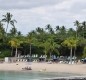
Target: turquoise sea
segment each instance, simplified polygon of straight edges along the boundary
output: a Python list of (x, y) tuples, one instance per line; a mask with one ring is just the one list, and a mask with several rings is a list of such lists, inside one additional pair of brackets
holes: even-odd
[(43, 72), (33, 72), (25, 71), (27, 72), (23, 71), (19, 72), (13, 71), (0, 71), (0, 80), (41, 80), (47, 78), (61, 77), (64, 77), (75, 76), (76, 74), (62, 73), (57, 73)]

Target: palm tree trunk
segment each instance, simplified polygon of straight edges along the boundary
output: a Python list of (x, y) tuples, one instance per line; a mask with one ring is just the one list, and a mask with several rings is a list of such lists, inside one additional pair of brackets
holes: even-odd
[(84, 38), (84, 29), (83, 31), (83, 40)]
[(24, 57), (26, 54), (26, 49), (24, 49)]
[(13, 56), (13, 48), (12, 46), (11, 56)]
[(76, 39), (78, 37), (77, 26), (76, 28)]
[(75, 61), (76, 52), (76, 48), (75, 46), (74, 53), (74, 63)]
[(45, 52), (45, 63), (46, 61), (46, 50)]
[(16, 50), (15, 57), (17, 57), (17, 47)]
[(31, 43), (30, 45), (30, 62), (31, 60)]
[[(5, 40), (4, 40), (6, 44), (7, 38), (7, 31), (9, 23), (7, 23), (7, 26), (5, 36)], [(6, 50), (6, 45), (5, 48)]]
[(72, 48), (71, 46), (70, 55), (70, 62), (72, 65)]
[(7, 23), (6, 34), (7, 37), (7, 31), (9, 23)]
[(50, 61), (51, 59), (51, 51), (50, 53)]

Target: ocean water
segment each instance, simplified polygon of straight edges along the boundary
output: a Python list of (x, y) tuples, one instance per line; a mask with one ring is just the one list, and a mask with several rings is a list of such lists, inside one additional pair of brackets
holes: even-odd
[(43, 72), (33, 72), (25, 71), (27, 72), (23, 71), (19, 72), (13, 71), (0, 71), (0, 80), (42, 80), (48, 78), (62, 77), (64, 77), (75, 76), (76, 74), (62, 73), (57, 73)]

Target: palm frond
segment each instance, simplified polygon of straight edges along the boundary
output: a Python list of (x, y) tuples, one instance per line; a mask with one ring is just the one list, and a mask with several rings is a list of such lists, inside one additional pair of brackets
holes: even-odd
[(14, 28), (15, 26), (13, 21), (10, 21), (10, 23)]
[(18, 22), (14, 19), (12, 20), (10, 20), (16, 23)]
[(5, 18), (0, 21), (4, 22), (7, 22), (7, 20)]
[(5, 18), (8, 16), (5, 15), (1, 15)]

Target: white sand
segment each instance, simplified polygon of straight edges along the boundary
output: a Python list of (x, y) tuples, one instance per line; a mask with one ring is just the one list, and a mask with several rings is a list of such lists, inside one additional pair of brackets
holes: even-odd
[[(32, 68), (32, 71), (40, 71), (53, 72), (62, 72), (73, 73), (82, 74), (86, 74), (86, 64), (71, 64), (73, 65), (69, 64), (61, 64), (55, 63), (51, 64), (45, 63), (33, 63), (25, 62), (27, 63), (23, 62), (18, 62), (20, 63), (0, 63), (0, 70), (4, 71), (2, 70), (6, 71), (7, 70), (17, 71), (21, 71), (23, 69), (21, 68), (27, 67), (27, 66)], [(18, 65), (17, 66), (17, 64), (18, 64)]]

